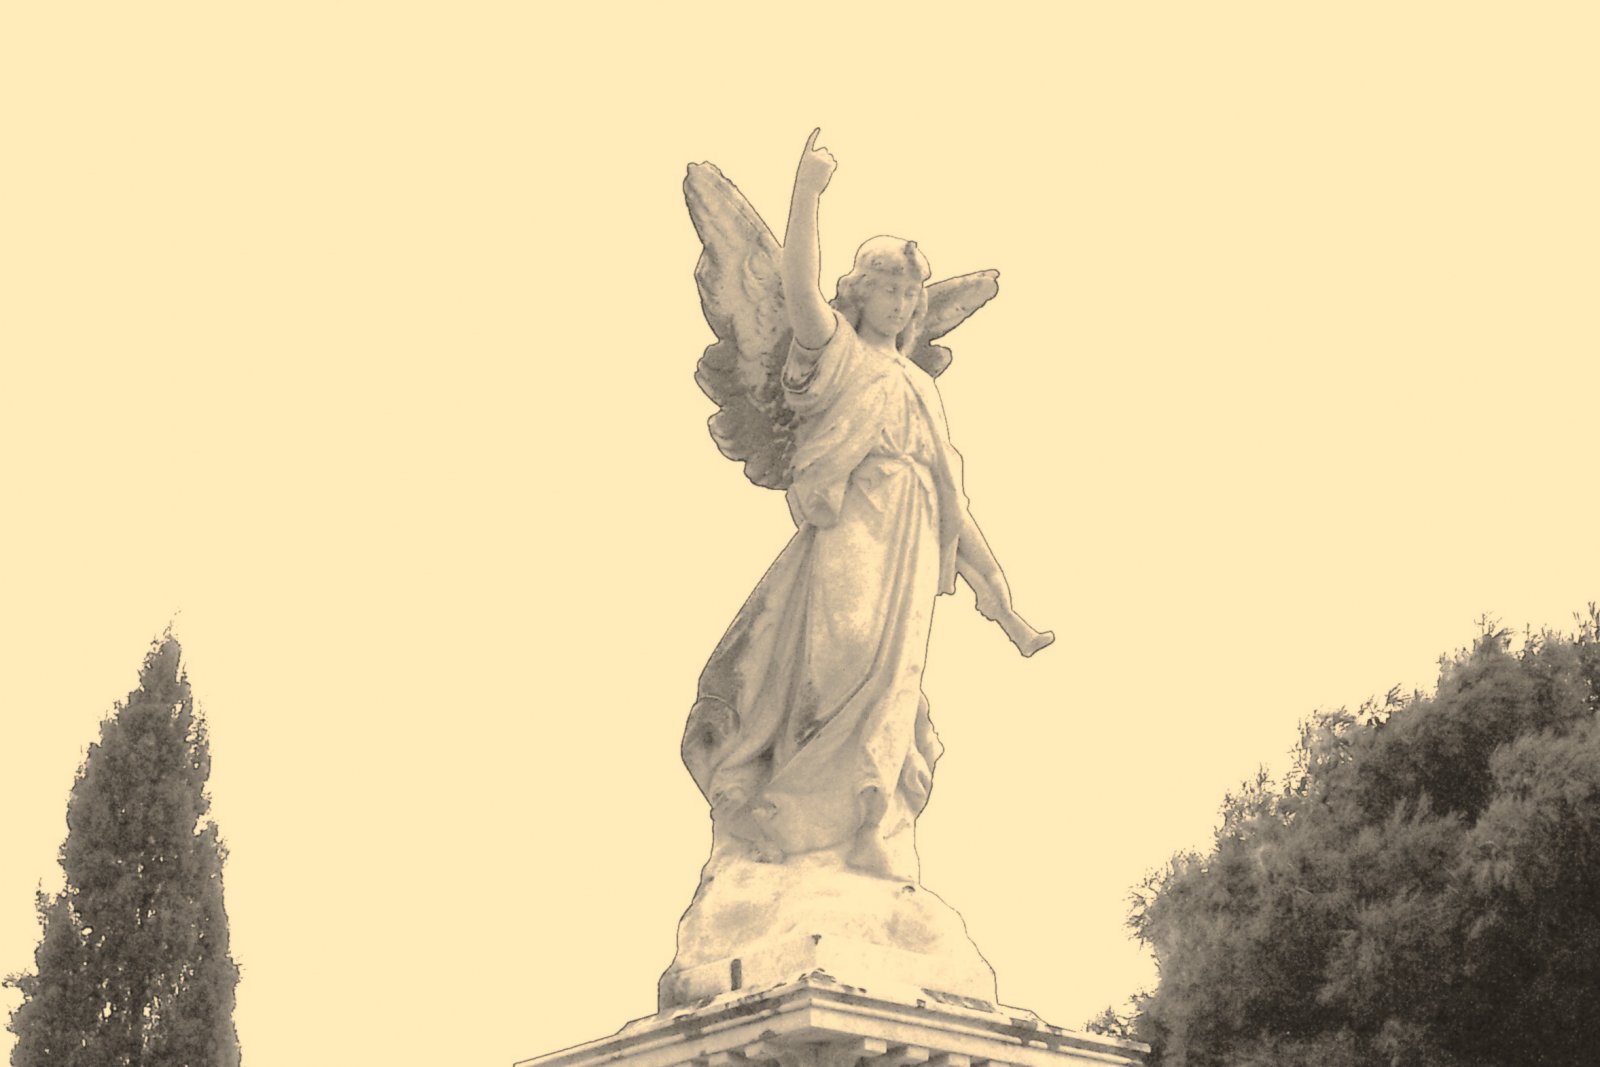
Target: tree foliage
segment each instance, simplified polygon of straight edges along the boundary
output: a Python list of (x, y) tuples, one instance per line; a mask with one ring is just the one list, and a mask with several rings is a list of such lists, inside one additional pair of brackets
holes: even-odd
[(1471, 648), (1443, 661), (1437, 691), (1320, 714), (1304, 725), (1293, 770), (1279, 783), (1261, 775), (1225, 800), (1221, 825), (1209, 854), (1180, 854), (1135, 893), (1131, 925), (1156, 955), (1161, 981), (1130, 1027), (1171, 1067), (1404, 1064), (1413, 1067), (1588, 1064), (1600, 1042), (1600, 691), (1600, 615), (1593, 605), (1575, 635), (1529, 634), (1515, 648), (1509, 634), (1488, 627)]
[(68, 834), (60, 854), (66, 877), (63, 892), (38, 897), (42, 933), (34, 972), (9, 979), (24, 995), (9, 1023), (18, 1040), (11, 1056), (16, 1067), (237, 1067), (240, 1056), (232, 1016), (239, 970), (230, 956), (222, 880), (224, 853), (205, 790), (210, 768), (209, 743), (180, 663), (180, 644), (168, 633), (145, 657), (137, 688), (103, 723), (74, 782), (67, 810)]

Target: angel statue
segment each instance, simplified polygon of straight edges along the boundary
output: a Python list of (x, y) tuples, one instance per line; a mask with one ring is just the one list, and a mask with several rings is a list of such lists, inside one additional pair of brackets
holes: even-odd
[(915, 884), (918, 872), (912, 829), (928, 795), (939, 747), (921, 685), (935, 599), (955, 591), (958, 574), (974, 590), (978, 611), (998, 624), (1025, 657), (1052, 643), (1017, 614), (1002, 570), (969, 511), (960, 456), (951, 443), (936, 378), (951, 362), (948, 350), (932, 344), (998, 293), (997, 271), (982, 271), (929, 284), (929, 264), (915, 242), (881, 235), (862, 243), (832, 302), (819, 289), (818, 207), (837, 163), (812, 132), (800, 158), (782, 246), (739, 191), (711, 164), (691, 165), (685, 184), (687, 204), (704, 249), (695, 273), (705, 316), (718, 338), (698, 363), (697, 383), (721, 408), (709, 421), (714, 441), (757, 484), (783, 490), (798, 530), (738, 613), (704, 669), (683, 742), (684, 761), (713, 809), (713, 853), (769, 864), (822, 853), (849, 872)]

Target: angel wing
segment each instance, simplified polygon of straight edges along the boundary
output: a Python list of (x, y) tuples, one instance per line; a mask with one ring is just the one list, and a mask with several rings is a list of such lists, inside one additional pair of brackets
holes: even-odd
[(743, 194), (711, 163), (691, 164), (683, 187), (690, 216), (704, 248), (694, 273), (705, 318), (719, 340), (706, 349), (697, 366), (696, 383), (720, 408), (707, 422), (712, 438), (724, 456), (743, 463), (746, 477), (756, 485), (785, 490), (792, 480), (795, 416), (785, 401), (780, 377), (792, 337), (784, 305), (780, 271), (781, 246)]
[(922, 328), (912, 347), (909, 358), (936, 379), (949, 365), (953, 357), (949, 349), (932, 343), (958, 326), (998, 293), (998, 270), (985, 270), (950, 278), (928, 286), (928, 305)]

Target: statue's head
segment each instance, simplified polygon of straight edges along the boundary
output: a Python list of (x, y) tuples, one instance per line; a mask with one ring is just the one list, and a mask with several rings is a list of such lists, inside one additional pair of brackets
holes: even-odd
[(840, 279), (833, 305), (858, 332), (865, 324), (875, 333), (893, 337), (902, 352), (915, 336), (927, 309), (926, 282), (931, 275), (930, 267), (915, 242), (889, 236), (877, 236), (863, 243), (858, 250), (850, 273)]

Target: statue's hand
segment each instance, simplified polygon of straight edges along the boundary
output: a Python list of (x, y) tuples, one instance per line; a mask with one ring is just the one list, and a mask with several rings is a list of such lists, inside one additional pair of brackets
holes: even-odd
[(796, 191), (816, 194), (820, 194), (826, 187), (837, 165), (836, 160), (827, 149), (814, 147), (821, 128), (812, 130), (802, 154), (796, 176)]

